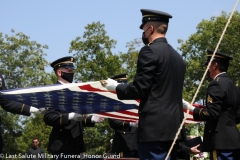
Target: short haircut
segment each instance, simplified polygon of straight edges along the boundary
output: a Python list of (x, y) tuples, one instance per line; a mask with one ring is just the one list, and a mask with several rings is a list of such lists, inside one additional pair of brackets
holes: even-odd
[(213, 60), (212, 63), (218, 63), (220, 72), (227, 72), (229, 64), (230, 63), (225, 63), (227, 62), (223, 63), (218, 61)]
[(36, 137), (35, 137), (31, 139), (33, 140), (31, 141), (38, 140), (38, 141), (40, 140)]
[(168, 29), (168, 24), (164, 22), (160, 22), (152, 21), (147, 24), (154, 26), (154, 28), (156, 28), (157, 33), (163, 34), (167, 34), (166, 33)]

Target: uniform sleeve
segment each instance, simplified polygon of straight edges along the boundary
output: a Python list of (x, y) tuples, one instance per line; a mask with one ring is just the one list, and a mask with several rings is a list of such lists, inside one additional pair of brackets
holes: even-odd
[(141, 50), (138, 57), (137, 67), (137, 71), (135, 76), (134, 79), (133, 83), (128, 84), (121, 84), (116, 87), (116, 92), (119, 100), (127, 99), (139, 99), (149, 94), (152, 83), (152, 81), (154, 73), (153, 74), (155, 67), (156, 69), (156, 56), (152, 50), (149, 46), (146, 46), (141, 49)]
[[(2, 97), (0, 95), (0, 104), (1, 106), (5, 111), (17, 114), (29, 116), (30, 114), (30, 106), (28, 105), (13, 101), (10, 100)], [(5, 85), (5, 82), (1, 74), (0, 75), (0, 90), (5, 90), (7, 89)]]
[(94, 122), (93, 124), (91, 120), (92, 116), (88, 116), (84, 117), (82, 121), (83, 127), (94, 127), (95, 123)]
[(212, 81), (209, 85), (207, 91), (207, 97), (206, 101), (207, 103), (206, 108), (195, 108), (193, 112), (193, 114), (194, 120), (209, 121), (209, 120), (214, 121), (216, 121), (217, 120), (219, 116), (221, 111), (221, 107), (223, 103), (223, 100), (224, 94), (222, 89), (218, 82), (214, 81)]
[(45, 113), (44, 116), (44, 120), (45, 124), (50, 125), (48, 126), (61, 127), (69, 124), (68, 117), (68, 113), (63, 113), (57, 110), (52, 109), (48, 109)]
[[(237, 108), (236, 122), (238, 125), (240, 122), (240, 104)], [(240, 90), (238, 90), (239, 91), (240, 93)]]
[(236, 123), (239, 124), (240, 122), (240, 107), (239, 105), (237, 112), (237, 116)]
[(185, 152), (183, 153), (187, 154), (191, 153), (191, 148), (187, 146), (182, 142), (180, 142), (177, 148), (177, 152)]
[(125, 121), (113, 119), (108, 118), (110, 119), (108, 119), (110, 127), (117, 130), (121, 130), (125, 131), (130, 129), (131, 128), (129, 124), (130, 123)]

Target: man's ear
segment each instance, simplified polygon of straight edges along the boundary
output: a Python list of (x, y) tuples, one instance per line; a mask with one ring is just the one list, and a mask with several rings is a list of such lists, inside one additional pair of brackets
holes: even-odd
[(57, 70), (56, 72), (57, 76), (61, 76), (62, 72), (61, 70)]
[(220, 65), (216, 62), (214, 62), (214, 67), (216, 70), (219, 66)]
[(150, 32), (154, 32), (154, 26), (152, 25), (150, 26), (152, 31)]

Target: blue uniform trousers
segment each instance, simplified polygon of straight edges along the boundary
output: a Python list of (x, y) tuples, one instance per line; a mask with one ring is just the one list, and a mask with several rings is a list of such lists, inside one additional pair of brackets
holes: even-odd
[(240, 160), (240, 150), (216, 150), (212, 152), (210, 152), (210, 160), (214, 160), (214, 152), (216, 152), (216, 154), (215, 154), (217, 158), (217, 160)]
[[(173, 141), (168, 141), (166, 142), (150, 142), (138, 143), (138, 149), (139, 159), (142, 160), (165, 160), (166, 157), (171, 146), (172, 142)], [(171, 154), (169, 155), (168, 160), (175, 160), (176, 158), (176, 148), (175, 146), (172, 150)]]

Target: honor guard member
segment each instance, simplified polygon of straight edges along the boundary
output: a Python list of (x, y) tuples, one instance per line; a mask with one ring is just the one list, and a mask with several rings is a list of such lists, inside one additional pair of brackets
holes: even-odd
[[(66, 159), (66, 157), (74, 157), (72, 156), (66, 156), (69, 155), (78, 155), (86, 151), (83, 139), (83, 127), (87, 126), (89, 127), (93, 127), (95, 123), (102, 122), (104, 118), (96, 116), (92, 116), (84, 117), (80, 114), (73, 112), (69, 113), (65, 111), (53, 109), (48, 109), (44, 115), (44, 121), (47, 125), (52, 126), (52, 130), (49, 139), (48, 150), (54, 155), (59, 155), (58, 160), (62, 158), (62, 159)], [(57, 60), (51, 63), (51, 67), (53, 67), (58, 80), (55, 84), (61, 84), (72, 83), (74, 75), (75, 68), (73, 64), (75, 59), (71, 56), (67, 56), (69, 57), (64, 57)], [(64, 157), (60, 155), (67, 155)], [(71, 159), (73, 158), (68, 158)]]
[[(6, 99), (0, 96), (0, 104), (3, 109), (8, 112), (21, 115), (30, 116), (31, 113), (40, 113), (41, 111), (37, 108), (24, 104), (9, 100), (10, 99)], [(0, 91), (5, 90), (7, 89), (5, 83), (4, 79), (2, 74), (0, 72)], [(0, 135), (0, 154), (2, 153), (4, 144), (3, 141), (1, 134)], [(1, 124), (1, 116), (0, 118), (0, 126)]]
[[(141, 9), (142, 17), (142, 23), (139, 28), (143, 30), (142, 39), (145, 46), (141, 48), (138, 56), (136, 73), (133, 82), (128, 84), (120, 84), (112, 79), (107, 79), (105, 87), (110, 91), (116, 91), (117, 95), (120, 100), (140, 99), (139, 110), (138, 137), (138, 151), (140, 160), (151, 159), (165, 159), (177, 132), (184, 117), (183, 113), (182, 98), (182, 94), (184, 78), (186, 67), (181, 55), (175, 50), (170, 45), (165, 37), (168, 27), (169, 19), (173, 17), (167, 13), (159, 11), (146, 9)], [(176, 138), (179, 140), (184, 139), (184, 131)], [(173, 151), (169, 157), (171, 158), (176, 149), (174, 147)]]
[[(113, 140), (111, 153), (118, 155), (120, 154), (120, 157), (127, 158), (136, 158), (138, 157), (137, 146), (137, 128), (138, 122), (132, 122), (124, 121), (116, 119), (111, 119), (109, 118), (108, 120), (111, 128), (113, 128), (115, 133), (114, 134)], [(119, 83), (127, 83), (127, 74), (120, 74), (110, 78), (115, 80)]]
[[(229, 65), (229, 61), (233, 59), (226, 55), (217, 51), (210, 66), (209, 67), (207, 75), (212, 80), (208, 86), (207, 90), (206, 99), (206, 108), (196, 108), (188, 104), (183, 106), (189, 107), (190, 111), (193, 111), (194, 120), (198, 120), (205, 121), (205, 124), (203, 140), (203, 152), (210, 152), (211, 160), (239, 160), (240, 148), (240, 134), (236, 126), (236, 124), (240, 122), (240, 91), (234, 83), (228, 76), (227, 72)], [(208, 55), (205, 65), (209, 63), (214, 51), (210, 50), (207, 50)]]

